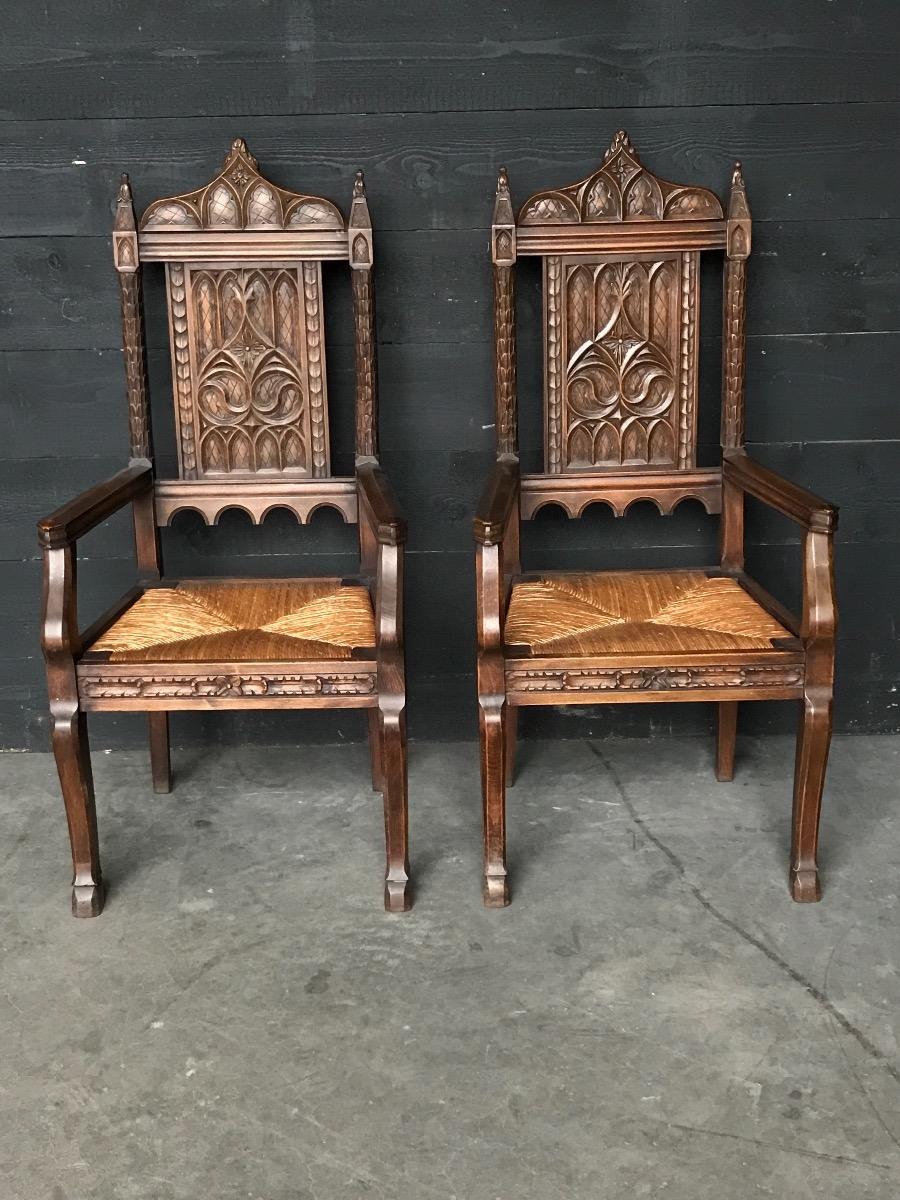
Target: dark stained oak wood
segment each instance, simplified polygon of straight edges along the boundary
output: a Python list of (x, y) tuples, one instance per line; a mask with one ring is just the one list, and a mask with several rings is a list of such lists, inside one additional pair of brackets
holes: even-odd
[(46, 660), (51, 712), (52, 747), (55, 756), (66, 813), (73, 861), (72, 910), (76, 917), (96, 916), (103, 910), (104, 888), (100, 864), (95, 800), (85, 716), (79, 705), (75, 661), (81, 647), (76, 608), (76, 560), (73, 545), (45, 548), (42, 631), (42, 649)]
[[(403, 596), (406, 524), (378, 458), (372, 228), (361, 171), (354, 181), (349, 224), (331, 201), (278, 187), (263, 177), (243, 141), (237, 139), (218, 174), (206, 187), (155, 201), (136, 222), (127, 176), (119, 184), (113, 233), (114, 263), (119, 278), (131, 466), (63, 505), (37, 525), (45, 562), (42, 645), (47, 664), (53, 742), (69, 827), (74, 866), (73, 910), (77, 916), (97, 916), (104, 903), (86, 719), (88, 711), (146, 711), (153, 789), (165, 793), (172, 787), (168, 712), (241, 709), (366, 709), (371, 742), (373, 786), (384, 795), (386, 858), (384, 904), (393, 913), (410, 908)], [(223, 628), (258, 640), (220, 653), (238, 661), (198, 661), (216, 653), (215, 646), (180, 658), (163, 622), (129, 659), (115, 639), (126, 624), (143, 637), (150, 612), (182, 593), (169, 588), (153, 592), (163, 576), (158, 528), (186, 508), (213, 524), (227, 509), (240, 508), (256, 523), (274, 508), (287, 508), (303, 523), (325, 506), (359, 526), (361, 585), (349, 590), (337, 579), (312, 594), (344, 614), (344, 634), (329, 643), (320, 623), (315, 634), (296, 633), (297, 658), (275, 640), (277, 660), (249, 661), (248, 645), (264, 656), (263, 627)], [(331, 475), (320, 259), (341, 259), (352, 266), (356, 362), (357, 461), (351, 478)], [(179, 478), (155, 481), (142, 301), (142, 263), (166, 264)], [(139, 581), (85, 631), (78, 632), (75, 542), (130, 502)], [(354, 597), (355, 624), (337, 604), (341, 597)], [(208, 614), (186, 641), (207, 634), (212, 617)], [(246, 603), (246, 587), (234, 603)]]
[(152, 486), (152, 472), (148, 464), (137, 464), (126, 468), (111, 478), (87, 490), (38, 523), (38, 534), (41, 545), (46, 548), (53, 549), (69, 545), (88, 532), (141, 493), (146, 493)]
[(724, 783), (733, 779), (738, 710), (738, 701), (725, 701), (717, 703), (716, 769), (716, 778)]
[(150, 712), (148, 716), (151, 769), (154, 792), (163, 794), (171, 792), (172, 782), (168, 711)]
[[(817, 838), (831, 723), (836, 607), (832, 573), (837, 508), (751, 459), (745, 451), (747, 263), (751, 250), (751, 219), (741, 165), (735, 163), (727, 205), (706, 189), (672, 183), (649, 173), (624, 132), (618, 132), (598, 169), (578, 183), (533, 193), (514, 218), (507, 172), (499, 171), (491, 234), (494, 292), (496, 459), (474, 519), (479, 712), (484, 829), (484, 900), (491, 907), (509, 903), (504, 790), (513, 777), (516, 708), (523, 706), (715, 702), (717, 713), (715, 771), (720, 781), (733, 778), (738, 706), (744, 700), (798, 699), (802, 709), (794, 790), (791, 891), (794, 900), (818, 900)], [(647, 499), (666, 515), (684, 500), (698, 500), (709, 513), (720, 513), (720, 566), (697, 573), (669, 572), (669, 594), (646, 569), (589, 586), (599, 575), (544, 572), (535, 577), (519, 575), (519, 526), (549, 504), (580, 518), (592, 504), (606, 503), (618, 517)], [(543, 265), (544, 472), (522, 475), (518, 455), (514, 266), (522, 255), (539, 256)], [(698, 251), (724, 250), (722, 349), (721, 467), (697, 467)], [(802, 611), (799, 622), (744, 571), (744, 496), (748, 494), (801, 525), (805, 531)], [(652, 618), (673, 602), (681, 606), (677, 633)]]

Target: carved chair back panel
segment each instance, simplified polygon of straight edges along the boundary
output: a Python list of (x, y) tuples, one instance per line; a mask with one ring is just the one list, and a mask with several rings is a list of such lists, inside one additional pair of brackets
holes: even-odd
[(622, 255), (549, 255), (544, 258), (545, 354), (545, 466), (548, 473), (608, 470), (667, 470), (692, 467), (696, 459), (697, 324), (698, 320), (697, 252)]
[[(699, 252), (725, 248), (729, 260), (749, 253), (749, 219), (738, 169), (734, 177), (728, 219), (717, 196), (706, 188), (674, 183), (652, 174), (643, 164), (624, 130), (617, 132), (598, 169), (575, 184), (533, 193), (514, 217), (506, 171), (500, 169), (492, 229), (497, 340), (498, 445), (502, 453), (516, 452), (515, 408), (514, 345), (511, 271), (518, 257), (535, 254), (543, 259), (544, 423), (545, 473), (556, 476), (645, 474), (671, 490), (673, 473), (696, 474), (698, 334), (699, 318)], [(737, 394), (740, 363), (737, 358), (725, 381)], [(738, 295), (737, 276), (731, 294)]]
[(180, 473), (183, 480), (225, 475), (252, 476), (324, 477), (330, 473), (325, 364), (322, 344), (321, 263), (307, 261), (266, 265), (168, 262), (166, 266)]

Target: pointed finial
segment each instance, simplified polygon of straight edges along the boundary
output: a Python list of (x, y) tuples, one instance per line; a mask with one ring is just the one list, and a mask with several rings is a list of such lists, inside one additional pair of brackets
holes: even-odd
[[(363, 170), (357, 170), (354, 178), (348, 228), (350, 243), (350, 257), (351, 265), (372, 265), (371, 223), (366, 194)], [(364, 235), (360, 239), (359, 234)]]
[(604, 162), (607, 161), (617, 153), (623, 150), (634, 158), (637, 158), (637, 154), (628, 134), (624, 129), (620, 129), (616, 133), (611, 143), (609, 148), (604, 155)]
[(246, 141), (242, 138), (238, 137), (233, 140), (229, 151), (224, 162), (226, 167), (238, 159), (242, 159), (249, 163), (255, 171), (258, 167), (257, 161), (250, 153)]
[(729, 196), (727, 216), (729, 220), (749, 220), (750, 214), (741, 164), (738, 160), (734, 165), (730, 192)]
[(514, 227), (515, 221), (512, 207), (509, 183), (506, 167), (502, 166), (498, 170), (496, 194), (492, 222), (494, 226)]
[(114, 226), (115, 231), (131, 231), (135, 229), (135, 220), (132, 195), (128, 174), (122, 173), (117, 193)]

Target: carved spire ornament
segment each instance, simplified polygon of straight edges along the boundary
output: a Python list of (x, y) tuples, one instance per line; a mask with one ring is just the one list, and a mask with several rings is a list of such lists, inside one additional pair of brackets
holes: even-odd
[(619, 130), (604, 154), (601, 167), (587, 178), (566, 187), (539, 192), (528, 199), (519, 212), (519, 225), (600, 223), (611, 222), (721, 219), (723, 215), (721, 204), (715, 194), (705, 188), (676, 184), (656, 176), (644, 168), (627, 132)]
[(516, 258), (515, 220), (506, 168), (501, 166), (498, 173), (492, 228), (492, 253), (494, 284), (495, 379), (495, 414), (497, 437), (497, 452), (501, 455), (516, 455), (518, 450), (516, 378), (515, 298), (513, 269)]
[(348, 231), (349, 257), (351, 268), (356, 360), (356, 453), (358, 458), (375, 459), (379, 453), (377, 432), (378, 412), (374, 285), (372, 273), (374, 254), (371, 219), (368, 208), (363, 171), (357, 170), (354, 180)]
[(751, 219), (741, 163), (735, 162), (728, 204), (723, 305), (723, 377), (722, 446), (728, 449), (740, 448), (744, 442), (745, 365), (746, 262), (751, 248)]
[(130, 454), (132, 461), (149, 461), (152, 456), (143, 325), (141, 276), (138, 242), (130, 183), (127, 174), (123, 174), (118, 188), (113, 233), (113, 246), (115, 266), (118, 274), (123, 333), (123, 358), (125, 369), (129, 420)]
[(149, 206), (141, 220), (140, 230), (256, 229), (263, 230), (293, 229), (310, 226), (326, 229), (344, 229), (344, 220), (336, 206), (324, 198), (292, 192), (274, 185), (259, 172), (257, 160), (251, 155), (244, 140), (238, 137), (233, 142), (220, 171), (210, 183), (194, 191), (158, 200)]

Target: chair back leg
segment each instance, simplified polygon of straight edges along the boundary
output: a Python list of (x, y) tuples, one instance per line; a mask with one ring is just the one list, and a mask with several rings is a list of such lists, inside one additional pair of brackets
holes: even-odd
[(717, 780), (725, 782), (733, 780), (738, 708), (738, 702), (727, 701), (717, 703), (717, 728), (715, 773)]
[(505, 727), (505, 780), (507, 788), (514, 786), (518, 717), (518, 708), (507, 704)]
[(368, 736), (371, 766), (372, 783), (373, 791), (384, 793), (383, 751), (382, 746), (380, 716), (378, 710), (369, 708), (367, 712), (368, 716)]
[(148, 716), (151, 767), (153, 791), (159, 794), (169, 793), (172, 787), (169, 730), (169, 717), (167, 712), (150, 712)]

